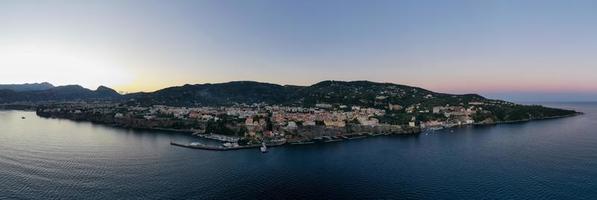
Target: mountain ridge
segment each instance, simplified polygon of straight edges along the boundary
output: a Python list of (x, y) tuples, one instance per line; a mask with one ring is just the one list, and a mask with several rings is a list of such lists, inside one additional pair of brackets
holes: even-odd
[(41, 83), (35, 83), (15, 84), (0, 84), (0, 90), (4, 90), (4, 89), (18, 92), (25, 91), (34, 91), (45, 90), (50, 89), (55, 87), (55, 86), (47, 82), (43, 82)]
[(187, 84), (169, 87), (151, 92), (141, 92), (121, 94), (106, 86), (100, 86), (95, 90), (88, 89), (78, 85), (54, 86), (45, 90), (25, 91), (19, 91), (0, 89), (0, 103), (9, 103), (19, 101), (33, 102), (44, 101), (87, 100), (133, 100), (143, 104), (158, 104), (184, 106), (201, 105), (221, 105), (262, 103), (277, 104), (293, 104), (314, 105), (320, 103), (359, 105), (378, 104), (385, 102), (406, 105), (417, 103), (422, 99), (430, 99), (430, 97), (439, 97), (445, 102), (461, 99), (471, 101), (475, 100), (484, 101), (490, 100), (478, 94), (451, 94), (435, 92), (419, 87), (386, 82), (376, 82), (364, 80), (347, 81), (325, 80), (308, 86), (290, 85), (285, 85), (263, 82), (243, 80), (219, 83)]
[(271, 83), (244, 80), (246, 81), (234, 81), (218, 83), (188, 84), (164, 88), (153, 92), (140, 92), (125, 94), (120, 94), (107, 86), (100, 86), (95, 90), (91, 90), (78, 85), (54, 86), (45, 90), (0, 92), (0, 103), (7, 103), (19, 101), (35, 102), (42, 101), (87, 100), (99, 99), (108, 100), (129, 100), (133, 99), (143, 104), (158, 104), (187, 106), (192, 105), (220, 105), (261, 103), (278, 104), (299, 104), (314, 105), (320, 103), (343, 103), (353, 105), (362, 105), (371, 104), (386, 96), (394, 101), (404, 104), (410, 104), (427, 95), (443, 97), (460, 97), (470, 99), (485, 100), (487, 99), (477, 94), (465, 94), (461, 95), (440, 93), (417, 87), (386, 82), (375, 82), (364, 80), (348, 81), (326, 80), (308, 86), (290, 85), (283, 85)]
[(29, 102), (35, 103), (35, 102), (58, 101), (92, 100), (113, 100), (121, 98), (120, 94), (109, 88), (101, 86), (96, 90), (91, 90), (78, 85), (65, 85), (63, 86), (55, 86), (51, 88), (43, 90), (15, 91), (6, 89), (0, 90), (0, 103)]

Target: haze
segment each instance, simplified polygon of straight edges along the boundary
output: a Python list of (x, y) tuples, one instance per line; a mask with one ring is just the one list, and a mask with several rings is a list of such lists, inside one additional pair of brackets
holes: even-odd
[(518, 100), (597, 100), (597, 25), (597, 3), (593, 1), (372, 1), (268, 1), (264, 0), (236, 1), (43, 1), (3, 0), (0, 6), (0, 83), (22, 83), (47, 81), (57, 85), (78, 84), (91, 88), (104, 85), (128, 92), (156, 90), (165, 87), (190, 83), (223, 82), (235, 80), (251, 80), (284, 84), (308, 85), (323, 80), (366, 80), (414, 85), (441, 92), (466, 93), (480, 93), (493, 97)]

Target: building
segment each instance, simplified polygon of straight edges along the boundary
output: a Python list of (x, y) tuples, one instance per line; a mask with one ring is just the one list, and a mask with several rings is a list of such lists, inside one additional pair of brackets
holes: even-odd
[(435, 106), (437, 107), (433, 107), (433, 111), (431, 111), (435, 114), (439, 114), (443, 109), (443, 107), (439, 106)]
[(296, 129), (298, 127), (296, 123), (294, 121), (290, 121), (289, 123), (288, 121), (287, 128), (290, 129)]
[(333, 105), (324, 103), (321, 103), (314, 105), (319, 108), (324, 108), (328, 109), (333, 107), (331, 106)]
[(396, 110), (397, 111), (402, 109), (402, 106), (401, 105), (389, 103), (388, 105), (388, 109), (392, 111), (392, 110)]
[(409, 127), (416, 127), (416, 121), (415, 123), (416, 119), (415, 117), (412, 117), (410, 122), (409, 123)]

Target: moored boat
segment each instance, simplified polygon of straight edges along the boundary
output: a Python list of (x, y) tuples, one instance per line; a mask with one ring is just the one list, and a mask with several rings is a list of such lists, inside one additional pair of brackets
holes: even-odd
[(263, 142), (261, 148), (260, 146), (260, 150), (262, 153), (266, 153), (267, 151), (267, 145), (266, 147), (265, 142)]

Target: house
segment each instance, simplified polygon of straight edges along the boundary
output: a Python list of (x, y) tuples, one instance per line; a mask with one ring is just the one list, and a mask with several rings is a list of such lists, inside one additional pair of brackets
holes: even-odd
[(326, 108), (328, 109), (333, 107), (331, 106), (333, 105), (324, 103), (321, 103), (314, 105), (319, 108)]
[(416, 127), (416, 121), (415, 123), (416, 119), (415, 117), (412, 117), (410, 122), (409, 123), (409, 127)]
[(324, 120), (324, 122), (325, 126), (332, 127), (345, 127), (345, 125), (346, 125), (344, 121), (340, 121), (328, 120)]
[(472, 105), (484, 105), (484, 103), (482, 102), (470, 102), (467, 104)]
[(307, 120), (309, 121), (304, 121), (303, 124), (305, 126), (315, 126), (316, 124), (317, 123), (313, 120)]
[(413, 106), (409, 106), (411, 107), (406, 108), (406, 112), (409, 113), (413, 113), (415, 109), (415, 107)]
[(378, 100), (384, 100), (388, 97), (384, 96), (376, 96), (375, 99)]
[(191, 111), (190, 113), (189, 111), (189, 118), (191, 118), (196, 119), (201, 117), (202, 116), (201, 113), (195, 111)]
[(431, 111), (435, 114), (439, 114), (443, 109), (444, 111), (444, 107), (438, 106), (434, 107), (433, 106), (433, 111)]
[(288, 121), (287, 128), (290, 129), (296, 129), (298, 127), (296, 123), (297, 122), (291, 121), (289, 123)]
[(245, 124), (246, 125), (248, 126), (253, 125), (253, 118), (251, 116), (247, 116), (249, 117), (246, 117)]
[(375, 126), (379, 124), (379, 120), (375, 118), (362, 117), (358, 117), (357, 119), (361, 125), (370, 126)]
[(388, 109), (391, 110), (395, 110), (397, 111), (402, 109), (402, 106), (401, 106), (397, 104), (395, 104), (389, 103), (388, 105)]

